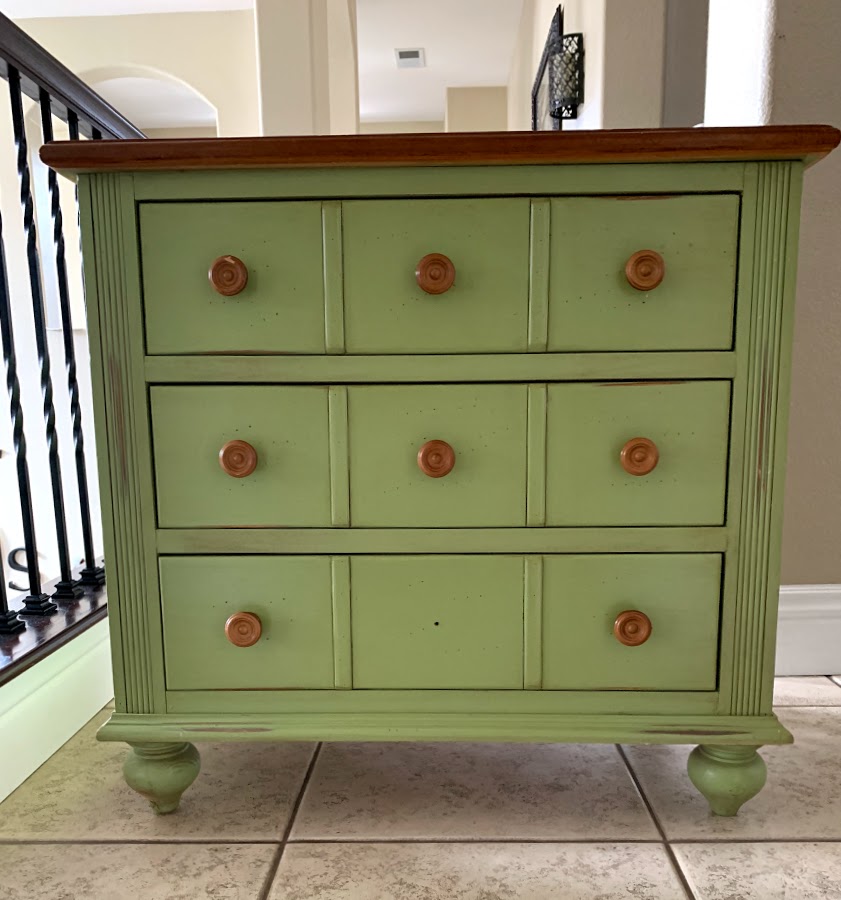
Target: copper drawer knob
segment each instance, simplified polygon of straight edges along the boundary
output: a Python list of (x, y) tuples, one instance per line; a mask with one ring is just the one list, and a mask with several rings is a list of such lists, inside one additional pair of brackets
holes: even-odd
[(654, 250), (647, 249), (638, 251), (629, 258), (625, 267), (625, 275), (630, 285), (638, 291), (650, 291), (657, 287), (663, 280), (665, 273), (665, 263), (663, 257)]
[(224, 296), (233, 296), (242, 292), (246, 287), (248, 280), (248, 271), (246, 265), (237, 257), (230, 255), (225, 255), (214, 260), (209, 269), (208, 276), (212, 287), (220, 294)]
[(415, 275), (419, 287), (427, 293), (435, 295), (444, 293), (453, 286), (456, 272), (454, 264), (447, 256), (437, 253), (432, 253), (425, 256), (418, 262)]
[(627, 610), (618, 615), (613, 626), (613, 634), (619, 642), (626, 646), (640, 646), (650, 638), (652, 631), (652, 624), (649, 618), (642, 612), (635, 610)]
[(446, 441), (432, 440), (425, 443), (419, 450), (417, 459), (419, 468), (429, 477), (438, 478), (445, 476), (453, 469), (455, 462), (455, 454), (453, 449)]
[(621, 464), (625, 471), (634, 476), (641, 476), (649, 474), (657, 466), (659, 459), (659, 452), (655, 443), (649, 439), (642, 437), (635, 437), (626, 442), (620, 453)]
[(225, 634), (230, 643), (238, 647), (248, 647), (254, 645), (260, 639), (262, 632), (262, 626), (261, 621), (257, 615), (250, 612), (241, 611), (233, 614), (228, 618), (225, 624)]
[(231, 440), (224, 444), (219, 452), (219, 463), (224, 472), (232, 477), (241, 478), (248, 476), (255, 471), (258, 460), (257, 453), (254, 447), (245, 441), (239, 440)]

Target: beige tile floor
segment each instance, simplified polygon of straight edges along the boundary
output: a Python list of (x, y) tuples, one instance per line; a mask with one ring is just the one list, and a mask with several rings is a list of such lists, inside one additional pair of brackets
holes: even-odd
[(102, 711), (0, 806), (0, 899), (7, 900), (447, 900), (834, 900), (841, 900), (841, 686), (828, 678), (778, 679), (776, 698), (780, 718), (797, 736), (795, 746), (763, 750), (770, 776), (765, 790), (733, 820), (714, 819), (685, 778), (686, 748), (547, 745), (388, 744), (308, 744), (202, 745), (203, 771), (174, 816), (157, 817), (122, 783), (122, 746), (95, 742), (93, 733), (109, 712)]

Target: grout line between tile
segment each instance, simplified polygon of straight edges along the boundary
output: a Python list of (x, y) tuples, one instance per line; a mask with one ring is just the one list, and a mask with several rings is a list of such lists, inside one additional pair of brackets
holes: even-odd
[(423, 838), (352, 838), (331, 837), (327, 838), (304, 838), (291, 840), (287, 843), (296, 845), (313, 844), (319, 845), (340, 844), (388, 845), (397, 844), (454, 844), (463, 845), (486, 844), (611, 844), (659, 844), (663, 843), (659, 838), (643, 839), (613, 838), (597, 837), (561, 839), (526, 837), (449, 838), (445, 837)]
[(256, 900), (267, 900), (270, 891), (287, 845), (299, 810), (323, 744), (319, 742), (316, 746), (305, 774), (299, 791), (291, 812), (279, 846), (269, 867), (262, 887), (257, 896)]
[(644, 792), (641, 782), (632, 767), (623, 747), (617, 743), (616, 748), (640, 797), (661, 837), (662, 844), (675, 874), (682, 886), (688, 900), (696, 900), (695, 895), (692, 890), (676, 856), (668, 841), (664, 828), (649, 799)]

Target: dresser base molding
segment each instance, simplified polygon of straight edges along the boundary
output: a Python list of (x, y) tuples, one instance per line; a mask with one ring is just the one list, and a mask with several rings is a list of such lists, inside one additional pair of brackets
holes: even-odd
[(117, 712), (98, 730), (98, 740), (134, 743), (154, 742), (320, 740), (343, 741), (464, 741), (675, 744), (695, 743), (706, 738), (709, 744), (730, 746), (792, 743), (792, 736), (774, 716), (602, 715), (420, 713), (416, 714), (376, 713), (227, 714), (219, 715), (190, 714), (144, 715)]

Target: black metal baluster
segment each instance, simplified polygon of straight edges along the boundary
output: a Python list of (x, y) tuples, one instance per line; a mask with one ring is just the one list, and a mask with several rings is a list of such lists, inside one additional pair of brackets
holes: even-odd
[(2, 345), (9, 395), (21, 511), (29, 586), (29, 593), (24, 599), (23, 614), (48, 615), (56, 612), (58, 608), (41, 589), (41, 585), (26, 450), (23, 414), (17, 370), (11, 307), (2, 227), (2, 218), (0, 214), (0, 341)]
[(24, 630), (26, 627), (24, 621), (19, 618), (16, 612), (9, 610), (6, 589), (5, 577), (2, 559), (0, 557), (0, 635), (5, 634), (14, 634)]
[(40, 374), (55, 519), (60, 575), (53, 597), (58, 600), (75, 600), (84, 595), (83, 587), (72, 579), (68, 545), (57, 432), (56, 428), (49, 354), (37, 244), (37, 240), (22, 100), (20, 75), (17, 69), (10, 65), (8, 71), (13, 130), (17, 153), (17, 168), (20, 185), (20, 194), (27, 245), (27, 256), (36, 342), (40, 366)]
[[(69, 297), (60, 193), (57, 175), (53, 169), (48, 169), (48, 176), (56, 262), (56, 273), (68, 385), (72, 418), (77, 480), (85, 561), (80, 580), (81, 585), (100, 586), (104, 583), (104, 569), (96, 566), (91, 527), (91, 515), (84, 446), (84, 438), (74, 339)], [(53, 140), (52, 112), (50, 95), (44, 88), (40, 88), (39, 93), (43, 139), (45, 143)]]

